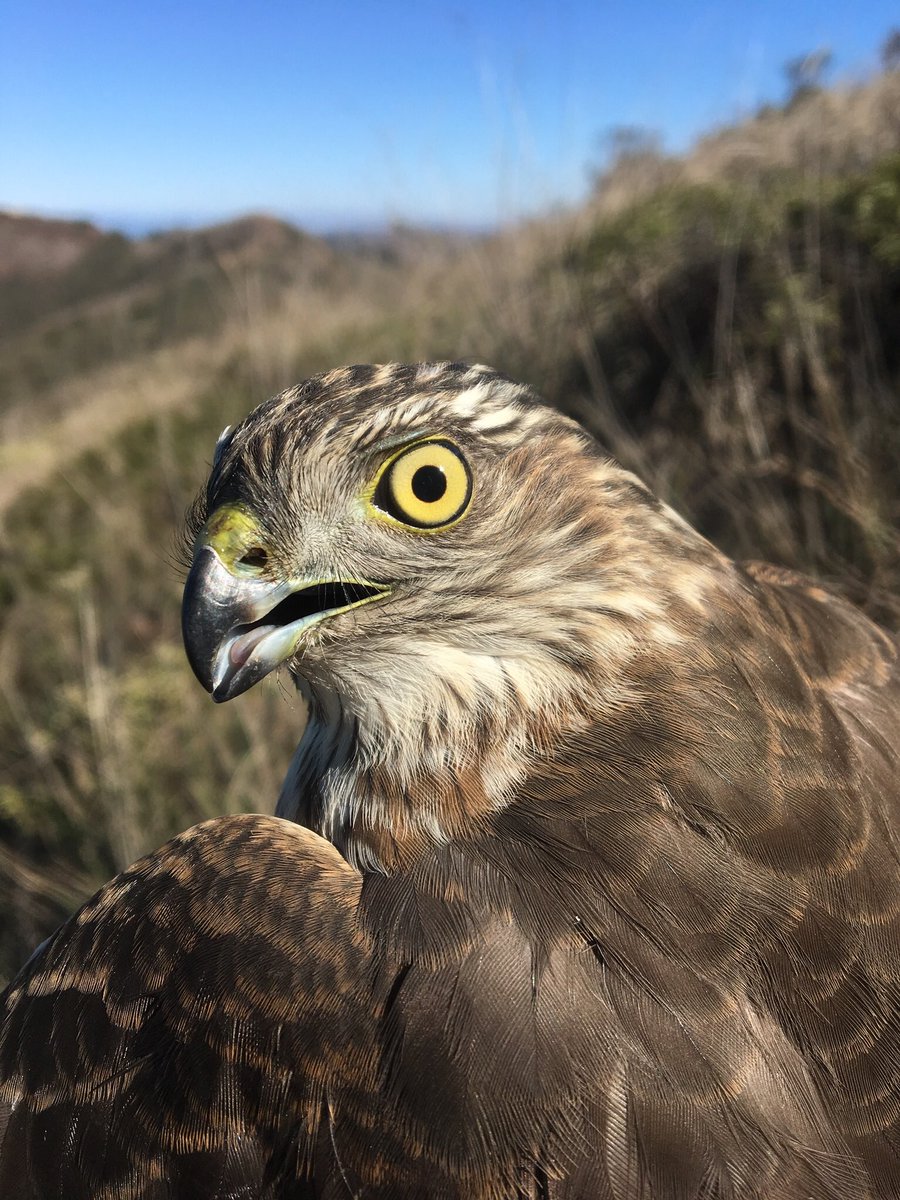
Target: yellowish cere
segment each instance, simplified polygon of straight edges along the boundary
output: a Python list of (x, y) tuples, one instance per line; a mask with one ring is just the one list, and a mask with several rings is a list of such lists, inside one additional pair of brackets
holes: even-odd
[(262, 546), (260, 527), (253, 513), (244, 504), (223, 505), (211, 515), (198, 538), (198, 546), (206, 545), (211, 547), (229, 572), (236, 575), (256, 574), (255, 568), (238, 562), (248, 551), (257, 546)]

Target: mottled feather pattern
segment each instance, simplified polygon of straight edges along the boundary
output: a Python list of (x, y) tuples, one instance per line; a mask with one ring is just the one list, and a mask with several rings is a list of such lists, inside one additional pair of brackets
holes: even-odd
[[(880, 1200), (900, 1197), (900, 672), (897, 641), (815, 582), (763, 564), (734, 565), (530, 391), (482, 367), (430, 364), (349, 368), (319, 377), (263, 405), (222, 442), (193, 536), (216, 506), (239, 500), (259, 516), (274, 577), (332, 571), (398, 581), (391, 599), (322, 622), (289, 663), (310, 713), (275, 816), (225, 817), (191, 829), (109, 883), (38, 952), (0, 1001), (0, 1195), (32, 1200), (228, 1198), (519, 1200)], [(472, 515), (427, 539), (372, 527), (356, 500), (387, 444), (434, 433), (455, 439), (476, 469)]]
[[(294, 824), (253, 816), (223, 819), (198, 826), (109, 883), (57, 934), (42, 956), (12, 984), (4, 1000), (8, 1011), (0, 1051), (0, 1077), (15, 1079), (0, 1166), (0, 1195), (25, 1197), (219, 1195), (294, 1194), (276, 1190), (307, 1168), (328, 1086), (320, 1068), (325, 1058), (353, 1061), (363, 947), (351, 920), (360, 882), (337, 854), (314, 834)], [(261, 1182), (271, 1173), (274, 1191), (232, 1192), (233, 1182), (249, 1177)], [(35, 1051), (17, 1080), (16, 1051), (29, 1045)], [(47, 1155), (47, 1140), (59, 1149)]]

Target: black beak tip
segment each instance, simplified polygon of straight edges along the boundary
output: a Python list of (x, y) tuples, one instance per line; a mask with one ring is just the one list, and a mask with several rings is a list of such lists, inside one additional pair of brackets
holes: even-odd
[(205, 640), (202, 632), (196, 628), (197, 623), (194, 614), (189, 613), (186, 604), (183, 611), (182, 628), (183, 640), (187, 658), (194, 675), (206, 691), (212, 693), (213, 689), (212, 676), (212, 661), (210, 657), (199, 649), (205, 645)]
[(226, 682), (215, 688), (206, 688), (210, 693), (212, 699), (216, 704), (221, 704), (226, 702), (233, 697)]

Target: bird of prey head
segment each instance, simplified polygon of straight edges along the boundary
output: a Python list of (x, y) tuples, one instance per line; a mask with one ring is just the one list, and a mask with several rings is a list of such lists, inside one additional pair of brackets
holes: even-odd
[[(484, 367), (428, 363), (418, 366), (353, 367), (321, 375), (266, 402), (220, 440), (209, 485), (195, 521), (194, 559), (184, 601), (184, 637), (194, 672), (217, 701), (231, 699), (284, 663), (311, 704), (311, 720), (278, 811), (296, 818), (300, 796), (317, 789), (317, 811), (303, 816), (340, 845), (351, 830), (390, 825), (393, 844), (406, 832), (445, 840), (460, 823), (503, 805), (535, 754), (598, 716), (641, 703), (646, 685), (634, 664), (655, 655), (661, 663), (684, 639), (690, 611), (703, 606), (718, 553), (599, 448), (575, 423), (542, 404), (531, 391)], [(359, 838), (345, 846), (360, 861), (379, 859), (379, 851)]]

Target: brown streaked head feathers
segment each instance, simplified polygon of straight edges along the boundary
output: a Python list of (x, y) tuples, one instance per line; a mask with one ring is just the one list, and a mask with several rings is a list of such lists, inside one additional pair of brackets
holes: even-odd
[(435, 1197), (456, 1200), (883, 1200), (900, 1196), (900, 678), (895, 640), (816, 584), (774, 568), (732, 563), (534, 393), (482, 366), (427, 364), (334, 370), (268, 401), (222, 438), (192, 529), (193, 563), (185, 594), (184, 637), (194, 670), (216, 699), (231, 699), (283, 662), (309, 703), (310, 716), (273, 817), (222, 818), (191, 830), (111, 882), (39, 951), (4, 996), (0, 1013), (0, 1193), (30, 1197)]
[[(710, 586), (710, 565), (726, 570), (720, 555), (599, 449), (577, 425), (542, 405), (528, 389), (486, 369), (429, 364), (419, 367), (358, 367), (330, 373), (263, 404), (223, 445), (195, 526), (236, 502), (254, 515), (253, 541), (267, 557), (259, 575), (301, 580), (326, 576), (384, 582), (391, 597), (313, 625), (287, 662), (312, 705), (313, 727), (299, 753), (301, 780), (286, 789), (278, 812), (293, 818), (310, 797), (302, 765), (316, 759), (314, 771), (326, 784), (316, 825), (357, 863), (377, 866), (376, 840), (447, 838), (473, 815), (503, 806), (535, 755), (606, 708), (612, 713), (643, 700), (647, 685), (629, 665), (651, 653), (667, 658), (686, 641)], [(423, 536), (420, 531), (373, 519), (360, 499), (379, 464), (400, 446), (428, 437), (451, 438), (463, 452), (474, 476), (471, 507), (462, 520)], [(339, 707), (353, 745), (350, 778), (338, 758), (326, 764), (310, 748), (319, 741), (317, 711)]]

